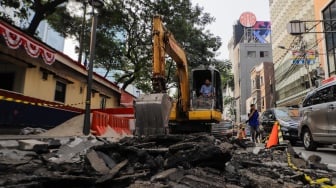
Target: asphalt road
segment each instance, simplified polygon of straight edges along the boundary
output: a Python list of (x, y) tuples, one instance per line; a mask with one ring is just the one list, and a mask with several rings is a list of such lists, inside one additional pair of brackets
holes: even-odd
[(298, 153), (302, 153), (303, 158), (307, 159), (310, 155), (314, 154), (320, 156), (322, 159), (321, 163), (326, 163), (330, 169), (336, 170), (336, 149), (335, 149), (331, 147), (318, 148), (317, 151), (306, 151), (303, 146), (301, 147), (294, 147), (294, 150)]

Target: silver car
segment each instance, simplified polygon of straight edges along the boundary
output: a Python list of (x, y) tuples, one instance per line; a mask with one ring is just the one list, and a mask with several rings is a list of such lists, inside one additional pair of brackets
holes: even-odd
[(306, 150), (316, 150), (320, 144), (336, 144), (336, 81), (333, 81), (322, 86), (308, 93), (303, 102), (302, 106), (300, 110), (301, 119), (298, 131), (298, 133), (303, 142), (304, 146)]

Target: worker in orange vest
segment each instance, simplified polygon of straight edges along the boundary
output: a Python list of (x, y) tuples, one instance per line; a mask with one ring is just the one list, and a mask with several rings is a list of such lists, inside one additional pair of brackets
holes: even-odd
[(243, 125), (244, 124), (240, 124), (237, 137), (239, 140), (245, 139), (246, 137), (245, 129)]

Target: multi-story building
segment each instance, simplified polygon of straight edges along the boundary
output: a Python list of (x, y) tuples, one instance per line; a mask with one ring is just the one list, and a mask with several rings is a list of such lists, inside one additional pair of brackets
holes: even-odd
[[(323, 67), (324, 72), (326, 78), (336, 75), (336, 53), (335, 55), (336, 46), (335, 39), (336, 41), (335, 33), (329, 32), (331, 31), (336, 32), (336, 28), (333, 25), (334, 21), (331, 20), (336, 20), (336, 0), (314, 0), (315, 14), (315, 20), (326, 20), (325, 22), (321, 22), (317, 25), (316, 30), (321, 33), (317, 33), (317, 38), (322, 40), (318, 43), (319, 59), (320, 66)], [(325, 33), (321, 32), (329, 31)]]
[[(316, 50), (319, 42), (316, 39), (316, 34), (307, 34), (299, 36), (290, 35), (287, 31), (287, 24), (293, 20), (315, 20), (314, 11), (314, 0), (270, 0), (269, 2), (271, 15), (272, 29), (272, 44), (273, 60), (275, 72), (275, 85), (277, 106), (294, 106), (299, 104), (307, 92), (311, 89), (308, 78), (308, 72), (312, 73), (319, 65), (319, 61), (318, 57), (313, 65), (309, 65), (309, 72), (305, 67), (305, 65), (299, 65), (293, 64), (293, 50), (297, 49), (302, 50), (300, 45), (303, 40), (306, 44), (304, 50)], [(310, 31), (315, 31), (314, 23), (308, 22), (306, 28)], [(278, 47), (282, 45), (282, 49)]]
[[(248, 101), (257, 105), (256, 106), (259, 112), (262, 112), (269, 108), (274, 107), (275, 100), (274, 99), (274, 70), (273, 63), (271, 62), (263, 62), (251, 69), (251, 99)], [(249, 106), (249, 103), (245, 105)]]
[[(233, 39), (230, 42), (228, 46), (230, 54), (230, 61), (232, 62), (234, 75), (234, 85), (235, 109), (236, 113), (235, 116), (237, 122), (243, 121), (247, 119), (247, 112), (246, 101), (251, 95), (251, 81), (250, 77), (251, 69), (255, 66), (261, 62), (272, 62), (272, 56), (271, 45), (266, 39), (270, 31), (269, 22), (257, 22), (256, 25), (266, 26), (265, 28), (255, 27), (249, 28), (245, 28), (238, 23), (234, 27)], [(259, 33), (256, 31), (263, 31), (264, 36), (256, 35)]]
[(232, 88), (227, 84), (226, 88), (223, 89), (223, 96), (224, 98), (223, 103), (224, 108), (223, 109), (223, 117), (221, 117), (225, 120), (233, 120), (234, 118), (234, 101), (232, 100), (234, 97)]
[(49, 45), (59, 51), (63, 51), (64, 49), (65, 38), (62, 36), (52, 28), (51, 27), (45, 20), (40, 23), (38, 28), (37, 31), (38, 36), (41, 40)]

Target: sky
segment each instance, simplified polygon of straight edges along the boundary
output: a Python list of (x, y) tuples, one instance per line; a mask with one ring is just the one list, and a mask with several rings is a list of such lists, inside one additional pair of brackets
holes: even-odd
[(237, 21), (242, 13), (247, 11), (252, 12), (255, 14), (257, 21), (270, 21), (269, 0), (191, 0), (193, 4), (197, 4), (202, 7), (204, 7), (204, 11), (209, 13), (216, 19), (208, 28), (213, 34), (222, 38), (222, 46), (220, 49), (220, 53), (218, 57), (220, 59), (228, 59), (229, 55), (228, 54), (227, 45), (229, 41), (233, 34), (233, 26)]

